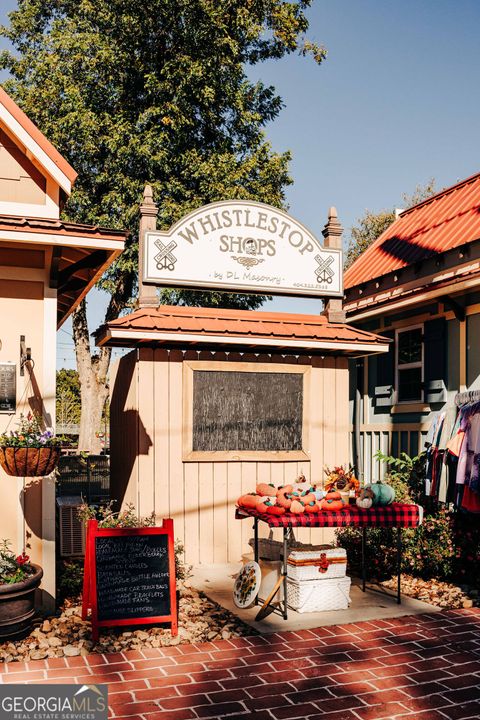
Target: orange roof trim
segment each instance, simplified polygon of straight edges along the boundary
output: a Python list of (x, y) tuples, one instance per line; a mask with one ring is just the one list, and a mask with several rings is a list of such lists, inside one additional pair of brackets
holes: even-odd
[(38, 128), (27, 116), (0, 85), (0, 102), (52, 161), (67, 178), (72, 185), (76, 181), (77, 175), (76, 171), (72, 167)]
[(442, 191), (402, 213), (352, 265), (344, 274), (344, 286), (346, 290), (428, 258), (437, 253), (442, 253), (480, 239), (480, 172)]
[(193, 345), (210, 343), (216, 346), (235, 345), (246, 347), (263, 347), (304, 350), (333, 351), (346, 352), (365, 351), (362, 353), (387, 351), (389, 339), (340, 323), (329, 323), (325, 316), (213, 308), (206, 308), (164, 305), (154, 308), (142, 308), (130, 314), (115, 320), (100, 328), (96, 335), (97, 345), (129, 346), (148, 343)]

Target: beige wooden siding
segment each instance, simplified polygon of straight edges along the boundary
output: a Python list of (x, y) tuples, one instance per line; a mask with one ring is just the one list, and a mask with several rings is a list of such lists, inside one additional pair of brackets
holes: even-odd
[[(346, 464), (349, 457), (348, 388), (348, 366), (345, 358), (301, 358), (299, 362), (311, 365), (308, 402), (309, 430), (309, 459), (296, 461), (183, 461), (183, 360), (238, 362), (242, 356), (231, 354), (229, 361), (224, 354), (168, 352), (164, 350), (145, 348), (131, 353), (119, 360), (113, 372), (111, 410), (112, 494), (124, 504), (131, 501), (143, 516), (154, 512), (158, 520), (168, 516), (174, 518), (175, 536), (185, 544), (186, 561), (190, 564), (236, 562), (251, 549), (247, 543), (252, 534), (252, 521), (235, 521), (235, 501), (241, 494), (254, 491), (257, 482), (271, 482), (279, 486), (293, 482), (301, 472), (313, 483), (322, 483), (324, 465)], [(319, 543), (331, 540), (333, 531), (299, 529), (296, 536), (303, 541)], [(248, 362), (292, 363), (281, 356), (248, 357)], [(261, 523), (261, 535), (268, 535), (268, 529)], [(274, 536), (280, 539), (281, 531), (276, 530)]]

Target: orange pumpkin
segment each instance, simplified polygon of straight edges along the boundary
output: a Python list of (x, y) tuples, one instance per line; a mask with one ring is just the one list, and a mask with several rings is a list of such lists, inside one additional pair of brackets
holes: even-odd
[(336, 491), (332, 491), (327, 494), (320, 504), (320, 509), (328, 511), (335, 511), (342, 510), (345, 506), (345, 505), (341, 497), (340, 493)]
[(300, 501), (296, 499), (292, 499), (292, 501), (290, 507), (290, 512), (294, 514), (300, 514), (304, 513), (305, 509), (305, 508), (304, 504)]
[(267, 506), (267, 512), (268, 514), (277, 515), (277, 516), (282, 515), (286, 512), (284, 508), (277, 505)]
[(280, 488), (277, 494), (277, 504), (287, 510), (289, 510), (291, 506), (292, 500), (290, 496), (293, 490), (293, 485), (287, 485), (282, 488)]
[(237, 505), (240, 507), (243, 507), (247, 509), (255, 509), (259, 501), (261, 501), (261, 497), (253, 493), (249, 493), (241, 496), (237, 501)]
[(321, 510), (317, 502), (313, 500), (311, 500), (311, 501), (305, 504), (305, 512), (308, 513), (317, 513)]
[(269, 497), (277, 495), (277, 490), (273, 484), (259, 483), (256, 487), (256, 494), (263, 496), (269, 496)]

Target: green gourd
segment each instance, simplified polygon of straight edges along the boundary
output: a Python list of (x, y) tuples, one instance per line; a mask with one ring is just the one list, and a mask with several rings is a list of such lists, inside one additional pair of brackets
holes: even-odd
[(380, 481), (366, 486), (365, 487), (371, 490), (373, 494), (373, 506), (385, 506), (390, 504), (394, 501), (395, 497), (395, 492), (393, 488), (389, 485)]

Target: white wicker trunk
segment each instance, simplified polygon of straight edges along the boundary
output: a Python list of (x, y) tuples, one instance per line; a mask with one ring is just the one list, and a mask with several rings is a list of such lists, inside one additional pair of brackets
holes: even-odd
[(297, 582), (289, 579), (287, 585), (287, 602), (289, 607), (300, 613), (337, 610), (342, 610), (347, 609), (350, 601), (350, 593), (351, 580), (348, 576), (343, 578), (338, 578), (319, 580), (314, 580)]
[[(323, 549), (301, 550), (295, 550), (289, 553), (288, 559), (287, 574), (288, 578), (298, 581), (309, 580), (321, 580), (344, 577), (346, 576), (347, 559), (346, 550), (342, 548), (321, 548)], [(326, 569), (321, 565), (321, 555), (325, 554), (327, 559), (330, 563)]]

